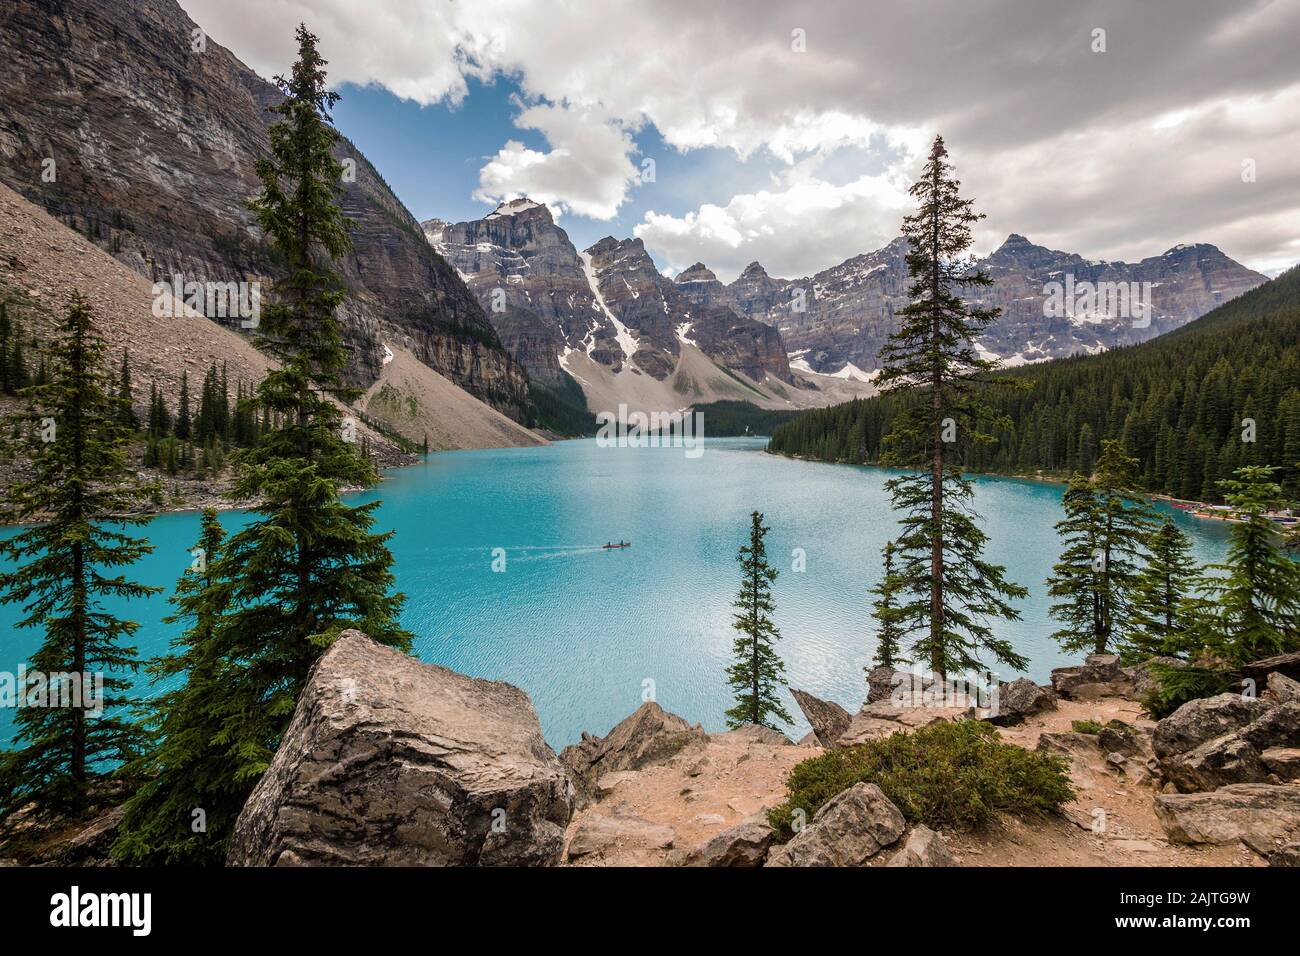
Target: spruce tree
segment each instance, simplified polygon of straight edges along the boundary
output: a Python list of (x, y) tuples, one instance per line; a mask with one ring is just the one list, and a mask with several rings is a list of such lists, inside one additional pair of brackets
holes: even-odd
[(899, 572), (906, 598), (900, 609), (900, 629), (904, 636), (915, 635), (911, 650), (936, 676), (980, 666), (979, 653), (986, 651), (1011, 668), (1023, 669), (1028, 662), (1005, 640), (995, 636), (988, 622), (991, 618), (1019, 619), (1011, 601), (1027, 596), (1027, 589), (1005, 580), (1004, 569), (981, 558), (986, 537), (977, 525), (971, 505), (973, 486), (962, 474), (956, 458), (958, 443), (972, 445), (992, 440), (982, 429), (996, 423), (978, 392), (997, 365), (977, 355), (972, 341), (998, 314), (996, 309), (968, 308), (960, 292), (989, 286), (992, 280), (963, 257), (971, 245), (971, 225), (980, 219), (971, 200), (962, 199), (941, 137), (936, 137), (921, 178), (910, 188), (919, 210), (904, 219), (903, 233), (909, 241), (910, 304), (900, 311), (901, 324), (881, 350), (880, 384), (889, 392), (913, 398), (896, 416), (887, 439), (886, 462), (915, 470), (887, 482), (903, 530), (897, 541)]
[[(883, 549), (882, 579), (870, 592), (877, 596), (873, 604), (873, 616), (878, 624), (877, 647), (872, 659), (875, 666), (894, 666), (900, 662), (901, 615), (902, 611), (899, 605), (899, 596), (903, 583), (897, 573), (894, 557), (895, 546), (893, 542), (887, 542)], [(870, 665), (866, 670), (871, 671)]]
[(1237, 469), (1234, 478), (1219, 483), (1239, 520), (1231, 526), (1228, 553), (1224, 563), (1210, 566), (1201, 586), (1207, 597), (1188, 630), (1187, 643), (1193, 649), (1198, 647), (1235, 666), (1268, 656), (1300, 650), (1300, 564), (1288, 556), (1281, 546), (1276, 525), (1264, 514), (1280, 500), (1283, 491), (1273, 478), (1276, 467), (1255, 465)]
[(183, 440), (188, 440), (191, 436), (191, 425), (190, 402), (187, 370), (183, 369), (180, 389), (178, 410), (174, 429), (176, 437)]
[(734, 603), (733, 628), (741, 633), (733, 642), (734, 662), (727, 670), (730, 685), (735, 691), (736, 705), (726, 711), (727, 726), (734, 727), (750, 724), (775, 728), (777, 720), (789, 724), (792, 720), (777, 696), (779, 687), (784, 683), (784, 665), (773, 646), (781, 635), (772, 617), (776, 605), (770, 591), (778, 572), (767, 561), (764, 538), (770, 529), (762, 524), (763, 515), (756, 511), (751, 514), (749, 543), (740, 547), (737, 557), (742, 569), (742, 583)]
[[(254, 447), (238, 455), (232, 498), (260, 501), (249, 524), (229, 538), (212, 571), (224, 608), (210, 639), (210, 657), (223, 661), (220, 694), (186, 705), (206, 709), (205, 715), (177, 714), (189, 726), (222, 726), (221, 736), (197, 741), (195, 759), (211, 770), (197, 785), (181, 767), (160, 767), (154, 807), (167, 808), (195, 799), (208, 815), (206, 852), (219, 859), (244, 799), (269, 764), (313, 663), (343, 628), (356, 627), (380, 643), (407, 649), (411, 638), (397, 623), (403, 596), (391, 592), (393, 577), (387, 535), (372, 532), (376, 502), (351, 507), (338, 498), (344, 488), (370, 487), (379, 476), (343, 435), (342, 411), (328, 396), (353, 395), (340, 383), (345, 357), (336, 309), (344, 296), (332, 263), (348, 249), (347, 225), (338, 203), (342, 169), (331, 153), (339, 137), (328, 121), (336, 95), (328, 90), (314, 35), (298, 27), (299, 58), (289, 78), (275, 78), (284, 98), (270, 109), (280, 117), (269, 129), (270, 154), (257, 163), (263, 189), (251, 205), (268, 240), (287, 266), (262, 313), (258, 344), (281, 361), (258, 385), (253, 400), (272, 424)], [(139, 839), (131, 853), (146, 856), (158, 849), (144, 834), (172, 826), (172, 817), (141, 812), (123, 838)]]
[(21, 706), (17, 712), (16, 748), (0, 756), (0, 815), (7, 815), (30, 800), (42, 811), (78, 812), (91, 801), (94, 783), (112, 764), (132, 758), (142, 736), (123, 711), (129, 682), (123, 674), (138, 667), (134, 649), (123, 644), (139, 626), (108, 611), (105, 600), (144, 597), (159, 590), (130, 581), (120, 571), (153, 549), (144, 540), (126, 534), (126, 528), (149, 520), (137, 514), (152, 489), (131, 481), (123, 452), (129, 440), (100, 334), (90, 307), (80, 293), (74, 293), (46, 351), (52, 363), (46, 382), (23, 391), (31, 477), (11, 485), (4, 519), (32, 526), (0, 542), (0, 555), (16, 566), (0, 575), (0, 602), (21, 604), (24, 615), (17, 626), (43, 630), (45, 639), (30, 661), (31, 670), (45, 676), (59, 694), (59, 706)]
[(124, 347), (122, 354), (122, 359), (119, 377), (117, 398), (119, 403), (121, 422), (124, 427), (133, 432), (137, 429), (139, 423), (133, 405), (132, 383), (130, 370), (128, 353)]
[(8, 314), (7, 303), (0, 301), (0, 393), (7, 394), (13, 394), (16, 390), (10, 380), (10, 367), (9, 362), (12, 327)]
[(1050, 613), (1066, 626), (1051, 635), (1067, 651), (1104, 652), (1110, 629), (1109, 611), (1100, 584), (1100, 542), (1103, 535), (1102, 507), (1089, 479), (1077, 473), (1070, 481), (1061, 501), (1066, 516), (1054, 526), (1063, 543), (1062, 553), (1047, 582), (1049, 597), (1060, 599), (1051, 606)]
[(1130, 640), (1137, 626), (1133, 602), (1141, 567), (1145, 564), (1144, 553), (1153, 520), (1149, 504), (1134, 488), (1136, 460), (1127, 456), (1118, 440), (1106, 440), (1092, 479), (1074, 476), (1062, 501), (1067, 516), (1055, 526), (1065, 545), (1048, 583), (1050, 596), (1064, 599), (1052, 607), (1052, 614), (1067, 625), (1052, 636), (1068, 651), (1087, 650), (1098, 655)]
[[(128, 864), (221, 864), (224, 852), (224, 836), (233, 826), (246, 784), (229, 772), (237, 758), (221, 742), (240, 738), (228, 730), (229, 722), (240, 719), (231, 694), (239, 686), (225, 677), (232, 664), (222, 658), (217, 629), (228, 602), (229, 589), (214, 574), (225, 537), (214, 509), (203, 512), (199, 539), (191, 553), (193, 560), (178, 581), (172, 601), (177, 610), (165, 623), (185, 622), (185, 631), (172, 642), (172, 653), (150, 662), (149, 669), (155, 684), (173, 685), (149, 703), (147, 724), (157, 743), (129, 767), (132, 775), (144, 781), (124, 807), (122, 835), (112, 849), (115, 859)], [(214, 792), (225, 799), (212, 800)]]
[(1140, 663), (1152, 657), (1177, 654), (1182, 644), (1182, 637), (1200, 569), (1192, 557), (1189, 538), (1167, 517), (1150, 535), (1148, 545), (1149, 559), (1136, 578), (1132, 602), (1132, 628), (1122, 647), (1122, 653), (1128, 663)]

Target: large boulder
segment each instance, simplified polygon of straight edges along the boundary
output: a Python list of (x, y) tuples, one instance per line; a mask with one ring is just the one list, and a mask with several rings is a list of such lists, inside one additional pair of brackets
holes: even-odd
[(1150, 742), (1149, 737), (1137, 728), (1118, 720), (1112, 720), (1098, 731), (1097, 737), (1098, 745), (1103, 753), (1119, 753), (1127, 757), (1149, 757)]
[(467, 677), (377, 644), (358, 631), (348, 630), (324, 653), (311, 671), (282, 744), (237, 819), (228, 854), (229, 865), (550, 865), (559, 861), (565, 829), (573, 812), (573, 790), (567, 775), (543, 737), (529, 696), (509, 684)]
[(1244, 783), (1226, 786), (1209, 793), (1156, 795), (1154, 806), (1157, 817), (1171, 841), (1188, 844), (1225, 844), (1243, 842), (1265, 856), (1300, 838), (1300, 786), (1289, 784)]
[(896, 842), (903, 834), (906, 824), (902, 813), (875, 784), (860, 782), (836, 795), (815, 814), (812, 820), (787, 843), (769, 852), (767, 866), (827, 867), (832, 866), (860, 866), (884, 848)]
[(1131, 697), (1136, 689), (1133, 675), (1120, 666), (1119, 656), (1114, 654), (1093, 654), (1086, 658), (1084, 664), (1055, 669), (1051, 673), (1052, 688), (1057, 695), (1069, 699), (1094, 699), (1105, 696)]
[(1026, 678), (1019, 678), (1014, 681), (1001, 685), (998, 690), (997, 705), (989, 711), (987, 719), (998, 726), (1006, 726), (1020, 723), (1028, 717), (1045, 711), (1057, 709), (1057, 698), (1055, 692), (1050, 688), (1040, 686)]
[(648, 765), (665, 761), (688, 748), (703, 748), (707, 743), (707, 735), (699, 725), (692, 726), (683, 718), (665, 711), (656, 702), (650, 701), (641, 705), (635, 712), (615, 726), (604, 738), (598, 738), (584, 732), (579, 743), (567, 747), (560, 753), (560, 760), (574, 782), (580, 802), (585, 804), (597, 796), (597, 781), (604, 775), (619, 770), (636, 770)]
[(1268, 857), (1269, 865), (1273, 867), (1300, 867), (1300, 842), (1294, 842), (1285, 845), (1274, 851)]
[(1158, 724), (1153, 736), (1154, 751), (1162, 775), (1180, 791), (1186, 793), (1212, 790), (1229, 784), (1270, 781), (1272, 771), (1261, 756), (1266, 750), (1300, 747), (1300, 703), (1275, 704), (1272, 699), (1259, 699), (1228, 693), (1188, 702)]
[(896, 733), (906, 732), (909, 728), (899, 722), (874, 716), (864, 710), (853, 717), (848, 728), (836, 741), (835, 746), (841, 748), (847, 748), (862, 745), (874, 740), (886, 738)]
[(790, 691), (794, 699), (808, 720), (818, 741), (823, 748), (830, 749), (849, 727), (852, 719), (849, 713), (837, 703), (822, 700), (803, 691), (791, 687)]
[(1196, 699), (1183, 704), (1173, 713), (1158, 722), (1153, 735), (1153, 746), (1156, 756), (1161, 759), (1187, 752), (1212, 739), (1241, 729), (1263, 714), (1268, 708), (1268, 703), (1234, 693), (1225, 693), (1216, 696)]
[(886, 866), (890, 867), (947, 867), (956, 865), (956, 860), (940, 836), (925, 826), (918, 825), (909, 834), (902, 848), (892, 856)]
[(763, 819), (752, 819), (737, 824), (723, 831), (689, 854), (684, 865), (695, 867), (760, 867), (766, 858), (774, 837), (774, 829)]

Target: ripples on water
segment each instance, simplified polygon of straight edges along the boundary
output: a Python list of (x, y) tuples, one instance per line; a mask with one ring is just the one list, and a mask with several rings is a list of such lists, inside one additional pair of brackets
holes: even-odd
[[(874, 649), (868, 590), (880, 576), (880, 547), (895, 532), (882, 470), (793, 461), (764, 454), (761, 439), (709, 440), (705, 455), (689, 460), (682, 449), (599, 448), (592, 439), (536, 448), (440, 453), (413, 467), (398, 470), (368, 497), (383, 497), (379, 526), (397, 531), (391, 542), (399, 587), (407, 596), (403, 622), (414, 635), (417, 655), (471, 675), (509, 681), (532, 695), (548, 741), (557, 749), (576, 740), (583, 729), (600, 735), (638, 706), (650, 686), (664, 708), (718, 731), (731, 700), (724, 673), (732, 652), (731, 605), (740, 578), (735, 553), (747, 534), (751, 510), (766, 514), (769, 557), (780, 572), (774, 588), (782, 656), (792, 685), (855, 709), (864, 696), (863, 670)], [(976, 504), (990, 539), (986, 556), (1006, 566), (1009, 579), (1030, 588), (1020, 621), (995, 625), (1030, 661), (1028, 676), (1044, 683), (1051, 668), (1072, 662), (1053, 643), (1044, 581), (1060, 547), (1052, 526), (1060, 517), (1061, 486), (1006, 479), (978, 478)], [(131, 570), (137, 579), (171, 589), (188, 562), (198, 528), (197, 514), (170, 514), (147, 526), (156, 551)], [(133, 602), (125, 610), (142, 624), (135, 640), (143, 656), (164, 652), (176, 629), (161, 622), (168, 609), (162, 598)], [(39, 645), (39, 634), (13, 630), (21, 610), (0, 606), (0, 625), (9, 636), (0, 650), (0, 668), (12, 671)], [(1192, 533), (1198, 560), (1220, 560), (1227, 530), (1160, 506)], [(0, 711), (0, 739), (9, 739), (13, 711)], [(808, 730), (792, 700), (786, 702), (799, 723), (789, 731), (796, 739)], [(792, 572), (792, 550), (806, 552), (806, 572)], [(493, 572), (493, 549), (505, 549), (506, 571)], [(634, 543), (628, 550), (605, 551), (599, 545), (622, 539)], [(230, 530), (247, 519), (229, 512), (222, 522)]]

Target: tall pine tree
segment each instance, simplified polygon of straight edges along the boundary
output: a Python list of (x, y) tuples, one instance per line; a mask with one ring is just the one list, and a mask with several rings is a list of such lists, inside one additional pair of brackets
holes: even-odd
[(742, 569), (742, 583), (734, 603), (733, 628), (741, 633), (733, 643), (734, 662), (727, 670), (729, 683), (735, 692), (736, 705), (726, 711), (727, 726), (734, 727), (750, 724), (775, 728), (778, 720), (787, 724), (793, 721), (778, 697), (778, 689), (784, 682), (784, 664), (774, 649), (780, 633), (772, 617), (775, 607), (770, 588), (778, 573), (766, 560), (765, 537), (770, 529), (762, 524), (763, 515), (756, 511), (751, 514), (749, 543), (740, 547), (737, 557)]
[(133, 405), (132, 383), (128, 356), (127, 351), (123, 349), (119, 378), (117, 396), (119, 404), (121, 424), (132, 432), (138, 427), (139, 423)]
[(130, 435), (122, 423), (122, 409), (90, 305), (75, 292), (48, 346), (47, 382), (26, 389), (22, 428), (27, 432), (31, 477), (11, 486), (5, 520), (32, 526), (0, 543), (0, 554), (18, 567), (0, 575), (0, 602), (21, 604), (24, 614), (18, 626), (43, 630), (45, 640), (30, 661), (30, 668), (52, 683), (45, 706), (22, 706), (17, 711), (16, 748), (0, 757), (0, 816), (32, 800), (40, 810), (78, 812), (92, 800), (95, 780), (118, 762), (132, 758), (142, 734), (123, 712), (129, 682), (124, 675), (137, 667), (134, 648), (123, 644), (139, 626), (107, 610), (105, 601), (146, 596), (159, 590), (132, 582), (120, 571), (153, 549), (143, 540), (126, 534), (126, 528), (149, 520), (136, 515), (152, 490), (130, 478), (124, 453)]
[(917, 212), (904, 218), (903, 233), (909, 241), (910, 304), (900, 311), (901, 325), (881, 350), (881, 385), (888, 391), (909, 393), (917, 397), (898, 413), (888, 436), (886, 462), (915, 470), (887, 482), (903, 529), (897, 540), (900, 575), (907, 596), (900, 617), (902, 634), (915, 636), (910, 650), (938, 676), (980, 666), (979, 653), (986, 651), (1011, 668), (1023, 669), (1027, 662), (1008, 642), (993, 635), (990, 618), (1017, 619), (1019, 615), (1010, 602), (1028, 595), (1026, 589), (1004, 579), (1004, 569), (981, 558), (986, 537), (977, 525), (971, 505), (973, 486), (962, 474), (957, 459), (958, 445), (988, 441), (989, 409), (977, 392), (997, 365), (977, 355), (972, 341), (997, 314), (997, 310), (967, 307), (960, 293), (990, 285), (992, 280), (963, 257), (971, 245), (971, 225), (980, 219), (971, 200), (962, 199), (941, 137), (936, 137), (921, 178), (909, 190), (920, 204)]
[(1118, 440), (1106, 440), (1093, 478), (1073, 477), (1061, 502), (1067, 516), (1055, 526), (1065, 545), (1060, 559), (1053, 567), (1053, 575), (1048, 579), (1049, 595), (1062, 600), (1052, 606), (1052, 614), (1066, 625), (1052, 636), (1068, 651), (1086, 650), (1100, 655), (1129, 640), (1137, 625), (1133, 601), (1153, 520), (1148, 503), (1134, 488), (1136, 460), (1127, 456)]
[(332, 263), (348, 249), (347, 224), (338, 205), (342, 168), (331, 152), (339, 137), (328, 118), (337, 95), (325, 88), (324, 62), (316, 49), (316, 38), (301, 25), (297, 31), (299, 57), (290, 76), (275, 79), (285, 98), (271, 109), (280, 119), (269, 128), (271, 154), (257, 163), (263, 191), (251, 204), (269, 241), (283, 257), (287, 271), (262, 312), (259, 344), (281, 361), (258, 385), (253, 400), (273, 424), (255, 446), (237, 457), (233, 498), (259, 500), (252, 522), (229, 539), (212, 572), (224, 610), (199, 656), (224, 662), (218, 687), (210, 697), (190, 703), (207, 713), (177, 716), (191, 726), (221, 727), (221, 734), (198, 740), (191, 758), (210, 770), (198, 786), (181, 764), (161, 767), (154, 813), (141, 813), (124, 835), (134, 856), (148, 857), (159, 849), (146, 835), (174, 825), (169, 809), (194, 799), (207, 813), (208, 839), (201, 846), (206, 859), (219, 860), (240, 806), (272, 757), (313, 663), (343, 628), (356, 627), (378, 642), (406, 649), (411, 637), (397, 623), (403, 596), (394, 593), (388, 535), (372, 532), (376, 502), (352, 507), (338, 498), (344, 488), (369, 487), (378, 481), (376, 471), (343, 436), (342, 411), (328, 396), (351, 396), (341, 383), (345, 354), (336, 310), (344, 295)]
[[(203, 512), (199, 539), (191, 553), (193, 560), (179, 578), (172, 601), (177, 610), (165, 623), (185, 622), (185, 631), (172, 642), (173, 653), (150, 662), (149, 669), (156, 683), (175, 685), (150, 702), (147, 723), (156, 744), (128, 768), (133, 776), (144, 781), (126, 804), (120, 838), (113, 848), (115, 858), (129, 864), (221, 864), (225, 837), (236, 822), (238, 798), (246, 791), (246, 783), (230, 772), (239, 755), (228, 752), (242, 737), (229, 728), (240, 719), (226, 679), (233, 665), (221, 657), (216, 632), (228, 604), (229, 588), (214, 575), (225, 537), (214, 509)], [(210, 799), (215, 792), (223, 799)]]

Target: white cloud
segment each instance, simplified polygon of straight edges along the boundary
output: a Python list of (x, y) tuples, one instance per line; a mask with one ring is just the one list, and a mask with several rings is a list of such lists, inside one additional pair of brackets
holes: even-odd
[(633, 231), (648, 247), (666, 259), (673, 273), (702, 260), (725, 282), (733, 280), (750, 262), (757, 260), (774, 276), (795, 278), (807, 276), (860, 253), (882, 247), (897, 235), (898, 224), (911, 203), (904, 184), (887, 176), (865, 176), (842, 186), (810, 178), (770, 191), (736, 195), (724, 206), (709, 204), (680, 217), (650, 212)]
[[(521, 115), (548, 138), (544, 151), (506, 142), (483, 170), (483, 195), (541, 191), (571, 212), (607, 218), (627, 196), (625, 132), (652, 123), (669, 146), (682, 150), (720, 146), (743, 158), (761, 150), (792, 166), (846, 146), (860, 148), (881, 138), (895, 145), (888, 176), (914, 172), (915, 140), (942, 131), (960, 172), (1000, 231), (1060, 237), (1053, 243), (1099, 257), (1148, 250), (1173, 236), (1213, 242), (1259, 266), (1289, 257), (1300, 203), (1292, 172), (1300, 146), (1292, 102), (1268, 98), (1300, 84), (1294, 37), (1300, 33), (1300, 4), (1251, 0), (1227, 4), (1217, 0), (1040, 0), (1028, 16), (1025, 0), (938, 0), (924, 5), (833, 0), (795, 8), (781, 0), (702, 4), (695, 0), (590, 0), (559, 4), (542, 0), (372, 0), (180, 0), (198, 22), (266, 76), (292, 62), (292, 28), (301, 18), (319, 34), (333, 80), (380, 84), (421, 104), (464, 97), (466, 76), (517, 79), (527, 104), (544, 104), (550, 115)], [(723, 244), (729, 228), (742, 237), (758, 228), (738, 212), (748, 201), (717, 182), (716, 208), (733, 212), (722, 219), (701, 207), (677, 233), (710, 237), (699, 255)], [(895, 231), (897, 224), (877, 221), (892, 211), (863, 199), (827, 209), (827, 217), (864, 216), (864, 222), (817, 224), (838, 235)], [(1262, 155), (1273, 150), (1251, 194), (1218, 177), (1227, 158)], [(795, 218), (778, 207), (798, 193), (777, 188), (764, 208), (783, 223)], [(574, 130), (567, 116), (602, 116), (608, 129)], [(789, 232), (785, 253), (793, 263), (813, 237)], [(1217, 137), (1203, 135), (1203, 113), (1229, 120)], [(642, 228), (666, 242), (673, 229), (657, 218)], [(1092, 30), (1107, 29), (1107, 52), (1091, 52)], [(1264, 104), (1257, 123), (1235, 115), (1251, 104)], [(805, 30), (806, 52), (792, 50), (791, 30)]]
[(517, 141), (510, 141), (482, 167), (476, 198), (494, 202), (525, 195), (549, 206), (557, 213), (569, 212), (603, 221), (615, 217), (639, 171), (630, 159), (635, 147), (630, 135), (618, 122), (594, 110), (552, 105), (535, 105), (524, 109), (515, 121), (518, 128), (539, 130), (552, 148), (545, 152), (529, 149)]

